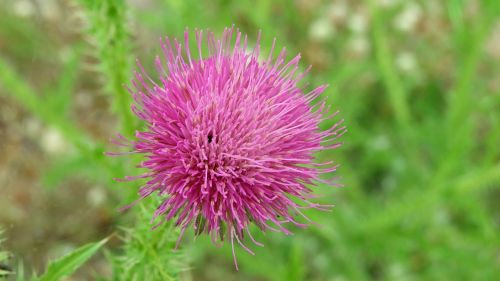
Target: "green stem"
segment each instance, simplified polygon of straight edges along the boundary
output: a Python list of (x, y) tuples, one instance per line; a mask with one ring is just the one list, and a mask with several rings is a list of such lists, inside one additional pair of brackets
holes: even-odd
[(121, 0), (78, 0), (85, 9), (90, 26), (90, 32), (95, 42), (97, 49), (97, 55), (101, 63), (101, 71), (106, 78), (106, 90), (113, 95), (112, 105), (112, 109), (118, 113), (120, 120), (121, 130), (124, 135), (131, 136), (134, 132), (134, 119), (130, 109), (131, 101), (131, 97), (124, 87), (128, 82), (131, 72), (130, 49), (131, 43), (129, 39), (129, 32), (126, 25), (127, 19), (127, 9), (125, 1)]
[(371, 2), (372, 13), (373, 17), (373, 29), (372, 29), (375, 48), (375, 57), (384, 83), (388, 93), (390, 103), (398, 125), (403, 128), (408, 128), (410, 125), (410, 111), (404, 87), (397, 74), (391, 59), (393, 56), (390, 51), (384, 30), (382, 19), (378, 10), (377, 5)]

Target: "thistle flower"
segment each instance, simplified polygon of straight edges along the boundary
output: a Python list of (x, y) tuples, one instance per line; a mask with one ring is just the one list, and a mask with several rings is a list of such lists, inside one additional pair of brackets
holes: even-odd
[(210, 32), (203, 42), (203, 31), (196, 31), (197, 51), (195, 55), (190, 51), (188, 31), (184, 35), (184, 46), (176, 40), (160, 40), (164, 58), (157, 57), (155, 61), (159, 82), (154, 82), (145, 72), (140, 63), (130, 91), (134, 98), (133, 112), (146, 123), (148, 129), (136, 133), (136, 139), (129, 143), (135, 153), (143, 154), (146, 159), (139, 166), (148, 170), (145, 174), (125, 179), (148, 178), (147, 182), (139, 191), (140, 200), (157, 193), (163, 200), (154, 213), (153, 221), (160, 218), (158, 225), (165, 221), (173, 220), (181, 229), (180, 239), (187, 228), (192, 225), (196, 234), (208, 233), (214, 243), (230, 238), (234, 250), (234, 239), (249, 252), (254, 253), (241, 242), (246, 234), (256, 245), (262, 245), (253, 238), (249, 230), (251, 222), (263, 230), (281, 231), (288, 235), (287, 223), (302, 227), (307, 225), (295, 220), (296, 215), (303, 216), (301, 208), (323, 209), (329, 207), (308, 201), (313, 197), (311, 188), (319, 182), (334, 183), (319, 178), (320, 174), (336, 171), (334, 162), (315, 163), (313, 154), (321, 150), (336, 148), (341, 144), (335, 141), (345, 130), (340, 121), (324, 132), (319, 130), (319, 123), (336, 115), (322, 99), (314, 103), (327, 86), (320, 86), (307, 93), (298, 84), (307, 72), (298, 73), (299, 54), (286, 63), (284, 49), (273, 59), (274, 41), (267, 59), (260, 60), (260, 33), (255, 46), (250, 52), (247, 47), (247, 36), (230, 27), (224, 31), (220, 39)]

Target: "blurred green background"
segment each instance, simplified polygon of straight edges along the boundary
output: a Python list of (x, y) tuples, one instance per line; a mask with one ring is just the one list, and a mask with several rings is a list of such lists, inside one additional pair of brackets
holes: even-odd
[[(126, 214), (118, 212), (118, 208), (130, 202), (140, 183), (115, 183), (112, 178), (135, 173), (133, 166), (137, 162), (125, 157), (116, 159), (103, 156), (101, 152), (114, 149), (108, 140), (118, 132), (131, 133), (138, 125), (127, 109), (130, 99), (122, 84), (128, 84), (137, 57), (149, 68), (158, 53), (160, 36), (181, 37), (185, 28), (208, 28), (217, 32), (233, 24), (249, 35), (252, 43), (260, 29), (263, 35), (262, 51), (268, 52), (273, 38), (292, 55), (301, 52), (303, 68), (312, 63), (312, 71), (307, 79), (312, 85), (331, 84), (325, 93), (330, 105), (340, 111), (348, 126), (343, 148), (318, 156), (339, 162), (342, 188), (320, 187), (318, 193), (326, 194), (320, 201), (337, 205), (332, 212), (306, 212), (320, 226), (294, 230), (293, 236), (253, 231), (265, 248), (253, 247), (257, 254), (253, 256), (238, 248), (239, 273), (234, 270), (230, 245), (218, 248), (202, 237), (193, 241), (191, 232), (182, 244), (181, 280), (500, 280), (500, 0), (405, 1), (401, 0), (345, 1), (299, 0), (257, 1), (135, 0), (126, 1), (98, 0), (1, 0), (0, 5), (0, 222), (5, 240), (0, 249), (9, 251), (13, 257), (4, 262), (14, 267), (22, 263), (28, 272), (42, 272), (49, 260), (88, 242), (99, 240), (114, 233), (121, 237), (123, 228), (153, 240), (172, 230), (161, 228), (151, 233), (148, 213), (153, 206), (145, 204)], [(110, 262), (101, 254), (67, 280), (96, 280), (97, 276), (125, 280), (116, 277)], [(139, 249), (135, 254), (160, 271), (164, 260), (181, 259), (166, 246), (147, 252)], [(108, 254), (123, 251), (123, 241), (117, 238), (107, 243)]]

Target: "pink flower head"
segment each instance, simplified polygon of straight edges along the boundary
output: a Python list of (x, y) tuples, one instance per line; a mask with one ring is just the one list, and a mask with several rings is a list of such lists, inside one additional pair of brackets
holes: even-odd
[(308, 71), (298, 73), (300, 54), (286, 62), (284, 48), (276, 58), (273, 58), (274, 41), (267, 59), (260, 59), (260, 33), (254, 48), (249, 51), (247, 47), (247, 36), (229, 27), (219, 39), (210, 32), (203, 41), (203, 31), (196, 31), (197, 52), (190, 52), (189, 35), (186, 30), (183, 44), (175, 40), (161, 40), (164, 58), (155, 60), (159, 82), (154, 82), (139, 65), (141, 72), (135, 74), (134, 89), (130, 89), (136, 103), (132, 108), (135, 114), (147, 124), (147, 130), (137, 133), (132, 145), (134, 152), (144, 154), (146, 160), (139, 165), (149, 171), (140, 177), (149, 179), (139, 192), (141, 200), (155, 193), (164, 199), (154, 214), (154, 219), (161, 217), (159, 224), (166, 220), (173, 220), (183, 231), (192, 224), (196, 234), (207, 232), (215, 243), (229, 237), (234, 246), (234, 239), (248, 251), (252, 253), (241, 241), (246, 234), (258, 245), (249, 232), (251, 222), (263, 230), (272, 230), (290, 233), (284, 226), (287, 222), (301, 227), (306, 225), (295, 221), (296, 215), (302, 215), (300, 209), (326, 207), (309, 201), (313, 197), (310, 188), (319, 182), (331, 182), (319, 179), (320, 174), (335, 171), (337, 166), (331, 162), (315, 164), (313, 154), (322, 150), (333, 149), (341, 145), (335, 140), (346, 130), (341, 121), (324, 132), (318, 128), (319, 123), (334, 116), (336, 112), (323, 116), (330, 111), (324, 100), (314, 102), (327, 86), (320, 86), (307, 93), (298, 84)]

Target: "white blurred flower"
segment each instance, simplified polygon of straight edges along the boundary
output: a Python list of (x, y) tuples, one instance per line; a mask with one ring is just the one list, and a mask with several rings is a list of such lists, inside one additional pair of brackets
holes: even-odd
[(61, 9), (58, 2), (54, 0), (45, 0), (39, 2), (40, 4), (39, 6), (43, 17), (49, 20), (54, 20), (54, 21), (58, 20), (63, 16), (61, 12)]
[(351, 51), (357, 54), (362, 56), (367, 54), (370, 50), (370, 46), (368, 41), (366, 37), (364, 36), (356, 36), (351, 39), (350, 40), (348, 44)]
[(383, 7), (392, 7), (396, 5), (399, 1), (400, 0), (378, 0), (378, 4)]
[(388, 275), (393, 278), (390, 279), (399, 280), (408, 280), (408, 275), (407, 271), (403, 265), (399, 263), (394, 263), (389, 266)]
[(357, 33), (364, 33), (367, 29), (367, 17), (363, 15), (358, 13), (353, 15), (349, 18), (348, 25), (349, 29), (354, 32)]
[(399, 54), (398, 54), (396, 58), (396, 62), (395, 62), (398, 69), (405, 72), (411, 72), (415, 70), (417, 66), (417, 62), (415, 57), (413, 53), (407, 52), (403, 52)]
[(88, 191), (87, 196), (87, 200), (91, 205), (96, 206), (101, 205), (106, 199), (106, 194), (103, 189), (97, 186)]
[(348, 7), (345, 1), (337, 1), (339, 2), (334, 2), (329, 5), (327, 9), (328, 9), (328, 17), (334, 21), (336, 22), (340, 22), (344, 21), (347, 17), (348, 13)]
[(422, 12), (420, 7), (416, 4), (412, 2), (410, 2), (401, 12), (401, 13), (396, 16), (394, 20), (394, 24), (397, 29), (406, 32), (414, 30), (422, 15)]
[(312, 23), (309, 30), (309, 35), (311, 39), (318, 41), (325, 41), (333, 37), (335, 31), (333, 26), (329, 19), (324, 17), (321, 17)]
[(47, 152), (51, 154), (62, 154), (68, 151), (69, 147), (69, 145), (65, 140), (59, 131), (53, 128), (47, 128), (41, 137), (41, 145), (43, 149)]
[(35, 8), (32, 2), (31, 1), (23, 0), (18, 0), (13, 3), (13, 12), (17, 15), (23, 17), (28, 17), (34, 14), (35, 10)]

